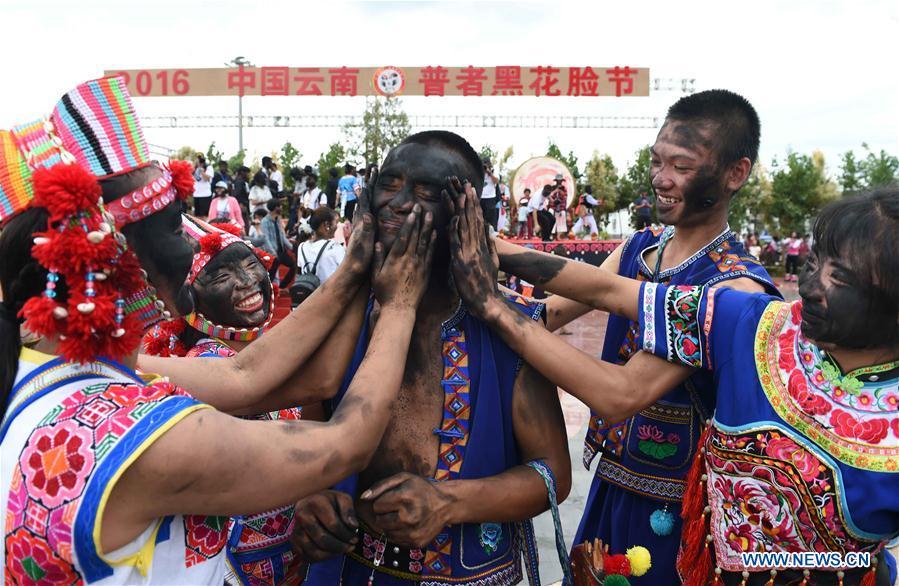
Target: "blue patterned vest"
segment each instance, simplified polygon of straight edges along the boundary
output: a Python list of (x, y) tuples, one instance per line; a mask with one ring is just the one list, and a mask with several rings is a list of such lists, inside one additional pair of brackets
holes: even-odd
[[(704, 422), (714, 410), (714, 401), (712, 374), (700, 371), (652, 405), (622, 423), (607, 427), (593, 412), (585, 440), (583, 463), (588, 469), (599, 450), (604, 452), (596, 474), (607, 482), (628, 491), (666, 502), (681, 502), (684, 490), (684, 479), (689, 469)], [(768, 274), (755, 258), (750, 256), (729, 228), (678, 266), (658, 273), (655, 280), (661, 283), (675, 285), (714, 285), (730, 279), (749, 278), (761, 283), (770, 294), (779, 295)], [(644, 260), (645, 253), (659, 247), (661, 241), (674, 235), (674, 228), (669, 226), (661, 230), (645, 229), (634, 234), (624, 245), (618, 271), (620, 275), (643, 281), (653, 281), (653, 267), (649, 267)], [(609, 315), (601, 359), (615, 363), (624, 363), (638, 350), (639, 324), (618, 316)]]
[[(513, 432), (512, 411), (513, 387), (522, 363), (522, 359), (483, 323), (471, 316), (461, 304), (456, 313), (442, 325), (444, 410), (441, 426), (433, 432), (440, 437), (439, 457), (433, 480), (438, 481), (489, 477), (522, 464)], [(384, 564), (377, 569), (376, 583), (383, 586), (408, 583), (477, 585), (518, 583), (522, 579), (521, 556), (524, 549), (535, 549), (535, 545), (524, 538), (523, 523), (484, 523), (447, 526), (427, 548), (404, 551), (402, 565)], [(375, 544), (368, 544), (361, 555), (354, 553), (311, 566), (305, 584), (316, 586), (332, 586), (336, 584), (355, 584), (360, 575), (367, 577), (371, 569)], [(333, 403), (339, 404), (364, 356), (369, 340), (369, 306), (365, 323), (351, 364), (341, 389)], [(544, 305), (528, 303), (521, 297), (507, 301), (535, 321), (541, 318)], [(356, 496), (357, 477), (351, 476), (334, 488)], [(528, 572), (536, 571), (536, 551), (531, 551), (529, 558)]]

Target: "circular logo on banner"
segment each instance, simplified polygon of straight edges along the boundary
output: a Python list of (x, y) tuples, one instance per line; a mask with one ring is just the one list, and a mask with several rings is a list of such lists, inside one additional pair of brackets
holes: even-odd
[(405, 76), (401, 68), (389, 66), (377, 69), (373, 77), (372, 82), (374, 89), (380, 94), (387, 97), (392, 97), (400, 95), (405, 86)]

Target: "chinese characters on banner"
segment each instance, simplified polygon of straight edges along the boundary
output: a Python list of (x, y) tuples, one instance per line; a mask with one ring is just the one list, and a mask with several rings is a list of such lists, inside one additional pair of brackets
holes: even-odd
[(123, 75), (132, 96), (333, 96), (442, 96), (633, 97), (649, 95), (649, 69), (626, 66), (609, 66), (558, 67), (550, 66), (444, 67), (440, 66), (360, 68), (342, 67), (258, 67), (186, 69), (108, 70), (105, 75)]

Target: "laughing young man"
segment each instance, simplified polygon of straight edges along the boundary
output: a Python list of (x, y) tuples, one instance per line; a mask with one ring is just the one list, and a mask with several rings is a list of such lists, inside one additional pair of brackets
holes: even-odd
[[(603, 268), (630, 278), (670, 285), (719, 285), (751, 292), (777, 293), (767, 273), (757, 260), (748, 255), (736, 236), (729, 229), (727, 220), (730, 201), (744, 184), (758, 155), (760, 132), (759, 118), (750, 103), (739, 95), (725, 90), (711, 90), (684, 97), (672, 106), (651, 150), (651, 179), (659, 220), (667, 226), (662, 231), (640, 230), (603, 263)], [(699, 372), (630, 419), (616, 425), (608, 425), (593, 411), (585, 442), (584, 465), (589, 467), (598, 453), (602, 454), (574, 543), (600, 538), (616, 552), (640, 544), (652, 550), (653, 567), (643, 578), (631, 577), (633, 584), (676, 584), (674, 564), (682, 526), (680, 514), (686, 476), (702, 425), (714, 408), (711, 375)], [(623, 364), (636, 352), (641, 328), (637, 322), (613, 315), (608, 320), (602, 355), (603, 360)], [(557, 296), (548, 303), (549, 327), (556, 330), (590, 308)], [(502, 268), (513, 273), (516, 267), (506, 266), (503, 244), (498, 243)]]

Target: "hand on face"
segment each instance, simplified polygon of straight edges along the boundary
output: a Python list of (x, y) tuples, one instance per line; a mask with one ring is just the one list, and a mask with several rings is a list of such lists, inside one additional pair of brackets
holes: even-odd
[(497, 277), (499, 262), (494, 243), (487, 232), (477, 196), (473, 187), (467, 181), (463, 184), (454, 176), (448, 180), (446, 194), (454, 214), (450, 227), (450, 239), (452, 254), (452, 269), (456, 287), (469, 309), (477, 316), (483, 317), (488, 302), (498, 294)]
[(313, 495), (297, 503), (295, 511), (296, 524), (291, 539), (294, 550), (303, 561), (314, 562), (331, 558), (351, 551), (358, 540), (357, 536), (358, 524), (355, 514), (352, 498), (344, 492), (328, 490)]
[(388, 541), (408, 547), (427, 547), (447, 524), (447, 511), (449, 507), (447, 500), (435, 484), (424, 478), (413, 474), (403, 472), (381, 481), (360, 496), (362, 501), (371, 503), (374, 519), (378, 529), (384, 533)]
[(374, 248), (375, 236), (375, 222), (370, 210), (371, 190), (377, 179), (377, 173), (374, 173), (372, 180), (359, 196), (353, 219), (353, 227), (351, 236), (347, 246), (346, 257), (343, 262), (347, 264), (350, 271), (360, 279), (369, 273)]
[(385, 255), (384, 245), (378, 241), (375, 245), (372, 267), (372, 284), (375, 297), (382, 307), (391, 306), (416, 309), (426, 289), (431, 267), (436, 234), (433, 230), (433, 214), (426, 212), (423, 220), (421, 206), (416, 204), (411, 213), (406, 216), (404, 223), (388, 254)]

